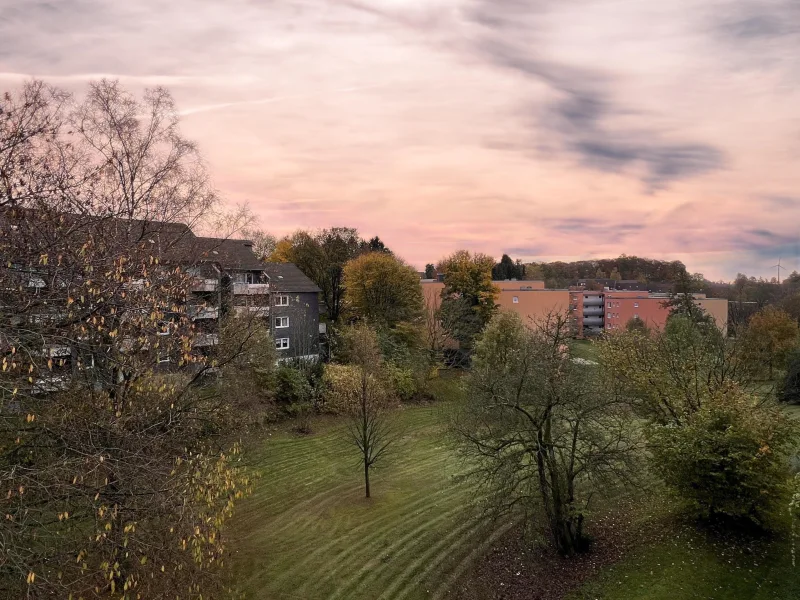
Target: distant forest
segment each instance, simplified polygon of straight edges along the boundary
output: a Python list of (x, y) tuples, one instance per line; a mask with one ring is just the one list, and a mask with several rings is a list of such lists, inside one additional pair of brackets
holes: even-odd
[(676, 281), (687, 273), (685, 265), (679, 261), (664, 261), (623, 255), (617, 258), (579, 261), (573, 262), (537, 262), (525, 264), (512, 260), (508, 255), (504, 255), (493, 269), (493, 280), (512, 279), (544, 280), (548, 287), (560, 288), (566, 287), (578, 279), (596, 279), (635, 280), (645, 283), (671, 283)]

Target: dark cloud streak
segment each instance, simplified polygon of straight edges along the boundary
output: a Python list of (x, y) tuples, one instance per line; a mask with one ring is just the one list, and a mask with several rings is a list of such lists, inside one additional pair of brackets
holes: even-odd
[[(537, 55), (536, 47), (542, 45), (536, 34), (536, 25), (529, 32), (521, 23), (526, 23), (523, 3), (513, 0), (481, 0), (466, 14), (482, 27), (482, 36), (473, 47), (479, 54), (492, 63), (548, 85), (557, 98), (544, 108), (534, 105), (526, 109), (535, 115), (528, 123), (533, 132), (543, 130), (556, 134), (562, 145), (567, 151), (578, 156), (583, 165), (599, 170), (616, 173), (639, 167), (644, 171), (641, 177), (651, 190), (667, 186), (672, 182), (722, 168), (726, 162), (723, 152), (714, 146), (697, 142), (675, 141), (667, 139), (657, 130), (645, 127), (633, 129), (614, 126), (611, 122), (614, 117), (625, 113), (611, 101), (612, 81), (607, 74), (573, 67)], [(544, 9), (544, 3), (534, 4), (534, 13), (538, 18)], [(499, 13), (504, 10), (512, 12), (506, 17)]]

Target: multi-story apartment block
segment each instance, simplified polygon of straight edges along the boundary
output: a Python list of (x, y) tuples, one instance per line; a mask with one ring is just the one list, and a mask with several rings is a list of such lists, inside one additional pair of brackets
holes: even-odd
[[(632, 319), (640, 319), (647, 327), (659, 329), (665, 325), (670, 309), (664, 304), (669, 298), (669, 294), (651, 293), (640, 291), (624, 291), (618, 290), (586, 291), (579, 288), (569, 291), (571, 314), (577, 337), (587, 337), (601, 333), (624, 329)], [(695, 301), (708, 314), (713, 318), (718, 327), (725, 331), (727, 327), (728, 313), (728, 300), (718, 298), (707, 298), (705, 294), (694, 294)]]
[[(623, 329), (631, 319), (639, 318), (649, 327), (657, 329), (663, 327), (670, 311), (665, 305), (670, 296), (665, 293), (652, 293), (645, 290), (588, 290), (583, 286), (575, 286), (570, 289), (546, 289), (544, 281), (528, 281), (507, 280), (493, 282), (499, 289), (497, 303), (501, 309), (516, 312), (526, 321), (540, 318), (549, 313), (569, 311), (576, 337), (582, 338)], [(708, 298), (703, 294), (694, 294), (697, 304), (709, 314), (723, 331), (727, 329), (728, 311), (728, 301), (720, 298)], [(423, 293), (430, 311), (439, 307), (444, 284), (441, 279), (422, 279)]]
[[(68, 224), (72, 221), (102, 230), (106, 243), (119, 243), (120, 257), (133, 245), (143, 246), (155, 262), (181, 269), (190, 275), (190, 283), (185, 295), (186, 305), (173, 307), (164, 315), (163, 335), (178, 334), (177, 325), (183, 314), (190, 319), (194, 352), (208, 355), (219, 342), (219, 320), (230, 313), (268, 320), (281, 358), (318, 358), (319, 311), (317, 298), (318, 288), (293, 265), (270, 265), (260, 262), (253, 252), (251, 241), (196, 236), (186, 225), (175, 223), (64, 215), (63, 222)], [(36, 382), (34, 390), (43, 393), (60, 389), (79, 371), (84, 373), (91, 368), (95, 357), (69, 343), (68, 338), (59, 335), (58, 324), (64, 317), (64, 305), (59, 299), (60, 289), (68, 289), (69, 281), (59, 281), (55, 289), (47, 289), (55, 284), (44, 268), (7, 269), (4, 281), (6, 287), (19, 280), (34, 300), (41, 297), (21, 314), (0, 310), (10, 329), (0, 333), (0, 349), (12, 348), (14, 336), (25, 331), (25, 322), (38, 323), (37, 330), (52, 322), (38, 352), (53, 360), (47, 375)], [(0, 214), (0, 225), (11, 231), (29, 225), (24, 221), (34, 213), (7, 213)], [(157, 354), (158, 368), (169, 369), (175, 358), (166, 352)], [(287, 344), (280, 333), (288, 323), (297, 339)], [(136, 353), (137, 340), (124, 338), (120, 347)], [(77, 226), (74, 232), (64, 227), (74, 238), (71, 243), (79, 248), (83, 238)], [(131, 290), (148, 284), (144, 280), (131, 280), (124, 285)], [(115, 253), (113, 246), (108, 249), (110, 257)]]
[(321, 290), (292, 263), (267, 263), (262, 265), (264, 275), (267, 279), (270, 292), (270, 302), (269, 306), (270, 326), (280, 362), (290, 359), (315, 360), (319, 357), (320, 347), (319, 294)]

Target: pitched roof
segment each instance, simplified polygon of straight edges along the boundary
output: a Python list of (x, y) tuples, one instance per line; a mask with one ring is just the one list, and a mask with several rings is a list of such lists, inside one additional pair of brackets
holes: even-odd
[(306, 292), (317, 293), (321, 291), (319, 287), (312, 281), (295, 265), (291, 263), (262, 263), (262, 268), (269, 278), (271, 287), (278, 291), (293, 292)]
[(223, 269), (254, 270), (260, 271), (264, 269), (264, 265), (252, 251), (253, 242), (248, 240), (211, 238), (199, 237), (197, 241), (201, 261), (218, 263)]
[(128, 248), (141, 247), (164, 262), (186, 266), (204, 263), (217, 263), (224, 269), (247, 270), (262, 270), (263, 265), (252, 251), (252, 242), (247, 240), (204, 237), (196, 236), (187, 224), (176, 222), (122, 218), (113, 216), (56, 212), (49, 213), (40, 209), (18, 208), (0, 209), (0, 227), (9, 231), (13, 225), (25, 228), (30, 235), (55, 236), (67, 240), (74, 245), (80, 245), (90, 235), (100, 235), (108, 243), (118, 245), (121, 252)]

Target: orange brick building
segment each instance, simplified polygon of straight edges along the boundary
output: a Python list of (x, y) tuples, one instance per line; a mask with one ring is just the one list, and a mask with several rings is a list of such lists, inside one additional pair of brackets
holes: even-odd
[[(493, 282), (500, 290), (497, 302), (501, 309), (516, 312), (525, 320), (540, 318), (550, 312), (570, 311), (577, 338), (624, 329), (630, 320), (638, 317), (649, 327), (657, 329), (664, 327), (670, 310), (663, 305), (668, 298), (668, 294), (653, 294), (646, 291), (620, 291), (616, 290), (588, 291), (584, 289), (546, 289), (543, 281), (525, 281), (508, 280)], [(707, 312), (722, 330), (726, 330), (728, 315), (728, 300), (718, 298), (708, 298), (703, 294), (695, 294), (696, 303)], [(439, 307), (444, 283), (437, 280), (422, 280), (423, 293), (429, 310), (434, 310)]]
[[(641, 291), (618, 291), (614, 290), (596, 291), (570, 290), (570, 307), (577, 337), (584, 337), (595, 334), (623, 329), (631, 319), (640, 319), (650, 328), (659, 329), (664, 326), (670, 311), (664, 304), (670, 297), (666, 294), (653, 294)], [(728, 300), (718, 298), (708, 298), (703, 294), (694, 294), (697, 304), (713, 318), (718, 327), (725, 331), (727, 327), (728, 313)]]

